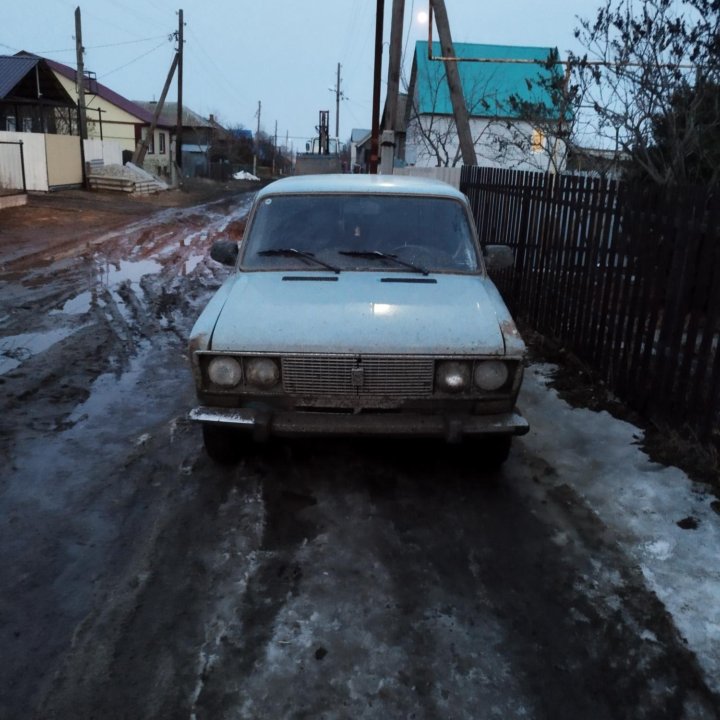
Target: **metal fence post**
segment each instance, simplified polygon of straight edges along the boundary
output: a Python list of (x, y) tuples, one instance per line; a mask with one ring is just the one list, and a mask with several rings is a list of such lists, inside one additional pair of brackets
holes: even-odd
[(23, 142), (19, 141), (20, 156), (22, 177), (23, 187), (23, 193), (27, 193), (26, 181), (26, 177), (24, 161), (24, 157)]

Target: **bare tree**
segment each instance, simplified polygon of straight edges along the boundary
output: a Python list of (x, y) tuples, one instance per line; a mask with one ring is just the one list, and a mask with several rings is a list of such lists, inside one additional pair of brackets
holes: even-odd
[[(507, 97), (498, 90), (507, 84), (498, 77), (498, 72), (484, 73), (471, 85), (465, 79), (464, 94), (471, 121), (472, 140), (479, 163), (542, 170), (563, 168), (568, 143), (558, 139), (568, 135), (575, 124), (575, 115), (570, 108), (575, 96), (566, 82), (555, 51), (546, 58), (538, 58), (538, 63), (528, 63), (527, 92)], [(409, 141), (416, 144), (419, 158), (430, 159), (438, 166), (454, 166), (462, 161), (454, 117), (447, 113), (447, 82), (443, 66), (439, 62), (421, 76), (411, 78), (409, 93)], [(419, 81), (424, 87), (424, 108), (419, 108), (415, 86)]]
[(539, 68), (533, 76), (529, 74), (525, 81), (527, 92), (511, 94), (507, 99), (507, 106), (514, 120), (497, 121), (503, 132), (494, 131), (494, 142), (501, 157), (523, 157), (534, 156), (537, 168), (556, 173), (564, 170), (569, 150), (576, 141), (580, 118), (578, 110), (582, 95), (580, 86), (572, 82), (572, 63), (561, 63), (557, 49), (552, 49), (545, 58), (538, 58)]
[[(447, 111), (447, 81), (443, 65), (439, 62), (432, 66), (432, 71), (419, 77), (412, 78), (408, 90), (408, 105), (409, 111), (408, 140), (416, 146), (419, 158), (432, 161), (437, 167), (450, 166), (455, 167), (463, 161), (454, 115)], [(479, 162), (498, 160), (498, 146), (492, 143), (494, 132), (500, 122), (500, 111), (501, 105), (491, 76), (483, 82), (478, 81), (464, 86), (464, 97), (471, 120), (470, 125), (472, 140)], [(423, 84), (426, 96), (423, 109), (419, 104), (415, 86), (419, 82)]]
[(583, 104), (592, 110), (597, 121), (597, 133), (607, 147), (615, 147), (630, 156), (633, 174), (663, 185), (705, 182), (715, 184), (720, 181), (720, 111), (718, 89), (720, 82), (720, 2), (716, 0), (606, 0), (593, 20), (582, 20), (576, 34), (588, 53), (577, 60), (573, 70), (578, 87), (582, 88)]

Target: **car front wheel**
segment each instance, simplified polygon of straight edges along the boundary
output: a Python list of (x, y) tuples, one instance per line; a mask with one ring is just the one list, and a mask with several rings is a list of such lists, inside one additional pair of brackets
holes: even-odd
[(493, 471), (499, 469), (508, 458), (511, 448), (513, 436), (509, 435), (503, 435), (493, 438), (489, 438), (483, 441), (482, 447), (482, 451), (480, 456), (483, 467)]
[(231, 428), (204, 423), (202, 427), (205, 450), (210, 458), (216, 462), (228, 465), (238, 462), (252, 442), (251, 438), (246, 434)]

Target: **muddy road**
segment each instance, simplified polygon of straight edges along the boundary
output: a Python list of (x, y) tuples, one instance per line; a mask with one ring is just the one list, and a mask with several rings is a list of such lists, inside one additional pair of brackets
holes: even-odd
[[(519, 440), (503, 472), (490, 477), (477, 464), (438, 444), (347, 441), (276, 442), (232, 468), (217, 467), (204, 454), (199, 431), (185, 417), (194, 400), (185, 340), (198, 312), (228, 272), (207, 258), (208, 246), (219, 237), (239, 238), (252, 195), (240, 192), (199, 204), (138, 210), (53, 225), (51, 210), (19, 209), (0, 229), (0, 451), (2, 458), (0, 493), (0, 644), (0, 718), (164, 719), (395, 718), (573, 718), (717, 718), (718, 701), (661, 603), (647, 590), (640, 571), (580, 497), (554, 480), (556, 469)], [(22, 214), (35, 212), (37, 227)], [(43, 240), (43, 222), (53, 237)]]

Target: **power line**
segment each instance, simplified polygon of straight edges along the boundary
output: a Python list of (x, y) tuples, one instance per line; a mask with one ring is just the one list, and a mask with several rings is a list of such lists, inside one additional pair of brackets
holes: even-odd
[(238, 98), (245, 98), (239, 90), (227, 77), (220, 66), (215, 61), (209, 53), (204, 49), (195, 33), (193, 31), (191, 27), (188, 28), (189, 33), (195, 41), (195, 45), (202, 53), (218, 75), (223, 79), (227, 86), (237, 94)]
[(111, 74), (123, 69), (145, 57), (149, 55), (154, 52), (161, 47), (168, 41), (166, 37), (165, 40), (150, 50), (137, 57), (130, 61), (114, 69), (99, 76), (99, 78), (104, 78)]
[[(167, 38), (169, 34), (164, 34), (142, 39), (102, 45), (84, 46), (84, 50), (99, 49), (121, 46), (126, 45), (143, 43), (163, 38)], [(66, 48), (64, 49), (44, 50), (36, 51), (40, 54), (48, 54), (75, 51), (75, 48)]]
[(400, 72), (401, 82), (404, 90), (408, 90), (409, 83), (405, 69), (407, 57), (407, 52), (414, 19), (414, 10), (415, 0), (412, 0), (411, 5), (408, 24), (407, 25), (407, 33), (402, 53), (400, 68)]
[[(244, 105), (247, 98), (227, 76), (223, 70), (202, 45), (190, 26), (187, 30), (194, 41), (188, 44), (188, 49), (192, 52), (194, 57), (202, 63), (206, 68), (210, 68), (212, 71), (207, 73), (207, 77), (209, 81), (215, 83), (218, 88), (232, 91), (232, 95)], [(251, 127), (254, 121), (247, 116), (241, 123), (246, 127)], [(256, 115), (253, 113), (252, 118)]]
[(404, 45), (401, 62), (401, 66), (404, 66), (407, 54), (407, 50), (411, 33), (414, 16), (414, 8), (415, 0), (412, 0), (407, 31), (406, 39)]

